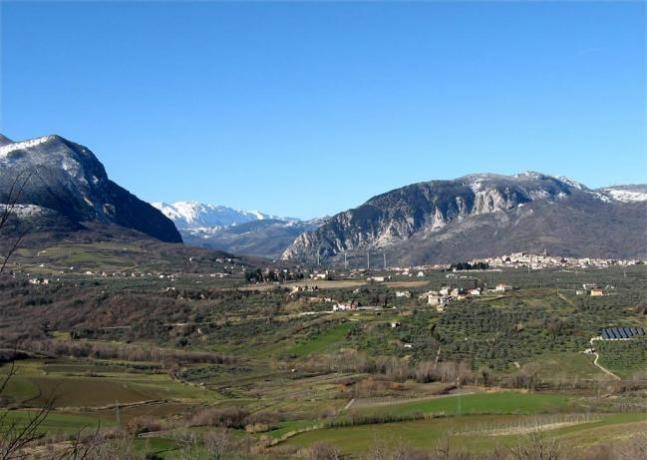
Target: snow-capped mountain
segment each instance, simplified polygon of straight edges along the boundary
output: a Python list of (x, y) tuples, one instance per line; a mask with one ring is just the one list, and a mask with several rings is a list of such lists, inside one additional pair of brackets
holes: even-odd
[(392, 263), (415, 264), (434, 262), (452, 262), (521, 251), (549, 251), (556, 254), (590, 257), (634, 257), (647, 255), (647, 186), (618, 186), (595, 190), (570, 179), (532, 172), (509, 176), (494, 174), (474, 174), (451, 180), (438, 180), (413, 184), (373, 197), (359, 207), (342, 212), (330, 218), (315, 230), (300, 235), (281, 257), (286, 260), (309, 261), (328, 259), (331, 263), (348, 256), (366, 257), (366, 251), (376, 250), (388, 254)]
[(21, 189), (18, 195), (18, 207), (12, 210), (15, 217), (22, 221), (15, 224), (50, 232), (68, 232), (84, 228), (89, 224), (115, 225), (134, 230), (166, 242), (182, 242), (181, 237), (173, 223), (157, 210), (110, 180), (103, 165), (88, 148), (65, 139), (57, 135), (52, 135), (16, 142), (0, 134), (0, 203), (7, 203), (16, 198), (16, 189)]
[(189, 230), (202, 229), (200, 230), (215, 229), (246, 223), (254, 221), (271, 219), (285, 221), (296, 221), (296, 219), (282, 218), (257, 211), (249, 211), (241, 210), (219, 205), (206, 204), (194, 201), (178, 201), (171, 204), (160, 202), (151, 203), (166, 216), (173, 221), (179, 229)]
[(232, 253), (252, 255), (273, 258), (279, 256), (300, 233), (316, 228), (320, 220), (304, 221), (294, 218), (279, 217), (257, 211), (245, 211), (219, 205), (206, 204), (193, 201), (179, 201), (172, 204), (158, 202), (152, 204), (174, 222), (181, 233), (185, 242), (190, 245), (227, 251)]
[(626, 203), (643, 202), (647, 201), (647, 185), (621, 185), (617, 186), (608, 187), (598, 190), (602, 193), (614, 200)]
[(327, 218), (307, 221), (195, 202), (157, 203), (153, 206), (139, 199), (109, 179), (103, 165), (88, 148), (55, 135), (17, 142), (0, 135), (0, 208), (7, 202), (18, 177), (27, 179), (16, 207), (12, 208), (14, 230), (22, 232), (24, 226), (41, 234), (66, 236), (79, 230), (104, 231), (115, 236), (142, 233), (166, 242), (180, 242), (183, 238), (189, 244), (237, 253), (308, 262), (321, 259), (334, 262), (347, 256), (366, 257), (366, 251), (377, 250), (387, 253), (391, 263), (412, 264), (432, 262), (451, 262), (521, 251), (543, 251), (570, 256), (626, 258), (647, 256), (647, 185), (619, 185), (595, 189), (567, 178), (529, 172), (508, 176), (493, 174), (474, 174), (451, 180), (438, 180), (413, 184), (373, 197), (362, 205)]

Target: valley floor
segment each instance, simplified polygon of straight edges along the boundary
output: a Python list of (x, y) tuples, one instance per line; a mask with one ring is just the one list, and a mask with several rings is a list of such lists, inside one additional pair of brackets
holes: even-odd
[[(430, 454), (467, 452), (475, 458), (497, 451), (513, 458), (520, 446), (555, 443), (568, 455), (587, 455), (594, 449), (624, 448), (646, 429), (647, 355), (644, 339), (619, 342), (593, 341), (594, 353), (584, 353), (601, 326), (645, 326), (639, 294), (647, 288), (645, 268), (635, 267), (626, 274), (611, 270), (521, 272), (517, 271), (466, 273), (450, 278), (446, 272), (428, 272), (423, 280), (395, 279), (387, 283), (368, 282), (358, 277), (324, 281), (313, 280), (278, 284), (248, 284), (239, 276), (228, 280), (195, 274), (161, 277), (97, 277), (86, 275), (60, 275), (47, 285), (34, 285), (18, 279), (4, 280), (0, 326), (5, 332), (5, 356), (17, 355), (14, 372), (2, 394), (4, 419), (22, 425), (44, 406), (50, 410), (29, 453), (46, 457), (45, 451), (69, 449), (80, 432), (87, 441), (101, 433), (103, 449), (120, 449), (137, 458), (209, 458), (216, 450), (228, 459), (245, 452), (246, 458), (334, 458), (316, 455), (338, 451), (349, 458), (377, 458), (377, 452), (424, 451)], [(427, 304), (422, 294), (443, 285), (493, 285), (504, 281), (515, 287), (509, 292), (454, 301), (441, 312)], [(608, 295), (600, 298), (577, 296), (574, 291), (587, 281), (609, 286)], [(333, 312), (334, 303), (352, 302), (369, 308)], [(395, 291), (409, 291), (409, 296), (395, 297)], [(0, 370), (9, 373), (12, 364), (5, 364)]]

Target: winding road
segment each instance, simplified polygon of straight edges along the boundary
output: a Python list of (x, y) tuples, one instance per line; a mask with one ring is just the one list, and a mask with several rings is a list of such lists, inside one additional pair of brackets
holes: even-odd
[(600, 365), (598, 361), (600, 356), (595, 347), (594, 342), (604, 340), (600, 337), (594, 337), (590, 339), (591, 348), (595, 357), (593, 364), (606, 374), (616, 380), (621, 380), (621, 378), (617, 375), (612, 372), (601, 365)]

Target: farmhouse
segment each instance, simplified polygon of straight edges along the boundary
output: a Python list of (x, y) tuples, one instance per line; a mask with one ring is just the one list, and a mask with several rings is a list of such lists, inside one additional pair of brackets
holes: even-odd
[(590, 295), (592, 297), (600, 297), (605, 295), (605, 291), (601, 288), (593, 288), (592, 290), (591, 288)]
[(458, 297), (462, 295), (463, 293), (463, 289), (459, 288), (453, 288), (450, 293), (450, 295), (454, 297)]
[(507, 284), (497, 284), (494, 290), (496, 292), (504, 292), (511, 291), (513, 287)]
[(427, 303), (428, 305), (436, 307), (436, 310), (440, 312), (444, 311), (444, 307), (446, 307), (452, 299), (450, 296), (444, 295), (434, 291), (431, 291), (426, 294), (427, 296)]
[(29, 279), (29, 283), (35, 285), (49, 285), (49, 279), (38, 277), (40, 278), (33, 278)]
[(345, 303), (337, 303), (333, 305), (333, 310), (334, 312), (339, 311), (346, 311), (355, 310), (356, 306), (352, 303), (349, 304)]
[(410, 298), (411, 296), (411, 292), (407, 290), (405, 291), (396, 291), (395, 294), (396, 298)]

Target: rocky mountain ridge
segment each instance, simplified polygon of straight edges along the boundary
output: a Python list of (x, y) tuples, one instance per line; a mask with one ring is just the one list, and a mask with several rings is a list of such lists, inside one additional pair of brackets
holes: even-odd
[(393, 263), (449, 262), (516, 251), (549, 249), (553, 252), (571, 255), (624, 257), (644, 253), (647, 239), (647, 195), (640, 186), (618, 186), (595, 190), (564, 177), (559, 178), (535, 172), (528, 172), (510, 176), (491, 174), (476, 174), (450, 180), (424, 182), (410, 185), (373, 197), (361, 206), (336, 214), (315, 230), (301, 234), (281, 256), (285, 260), (312, 262), (318, 258), (334, 263), (344, 256), (363, 254), (368, 251), (388, 252)]
[(118, 226), (138, 231), (148, 236), (167, 242), (182, 242), (181, 237), (174, 224), (159, 211), (110, 180), (103, 165), (87, 147), (74, 143), (55, 134), (19, 142), (14, 142), (4, 136), (0, 136), (0, 203), (17, 202), (13, 213), (23, 224), (36, 230), (50, 230), (55, 228), (61, 231), (73, 231), (84, 227), (84, 223), (95, 223)]

